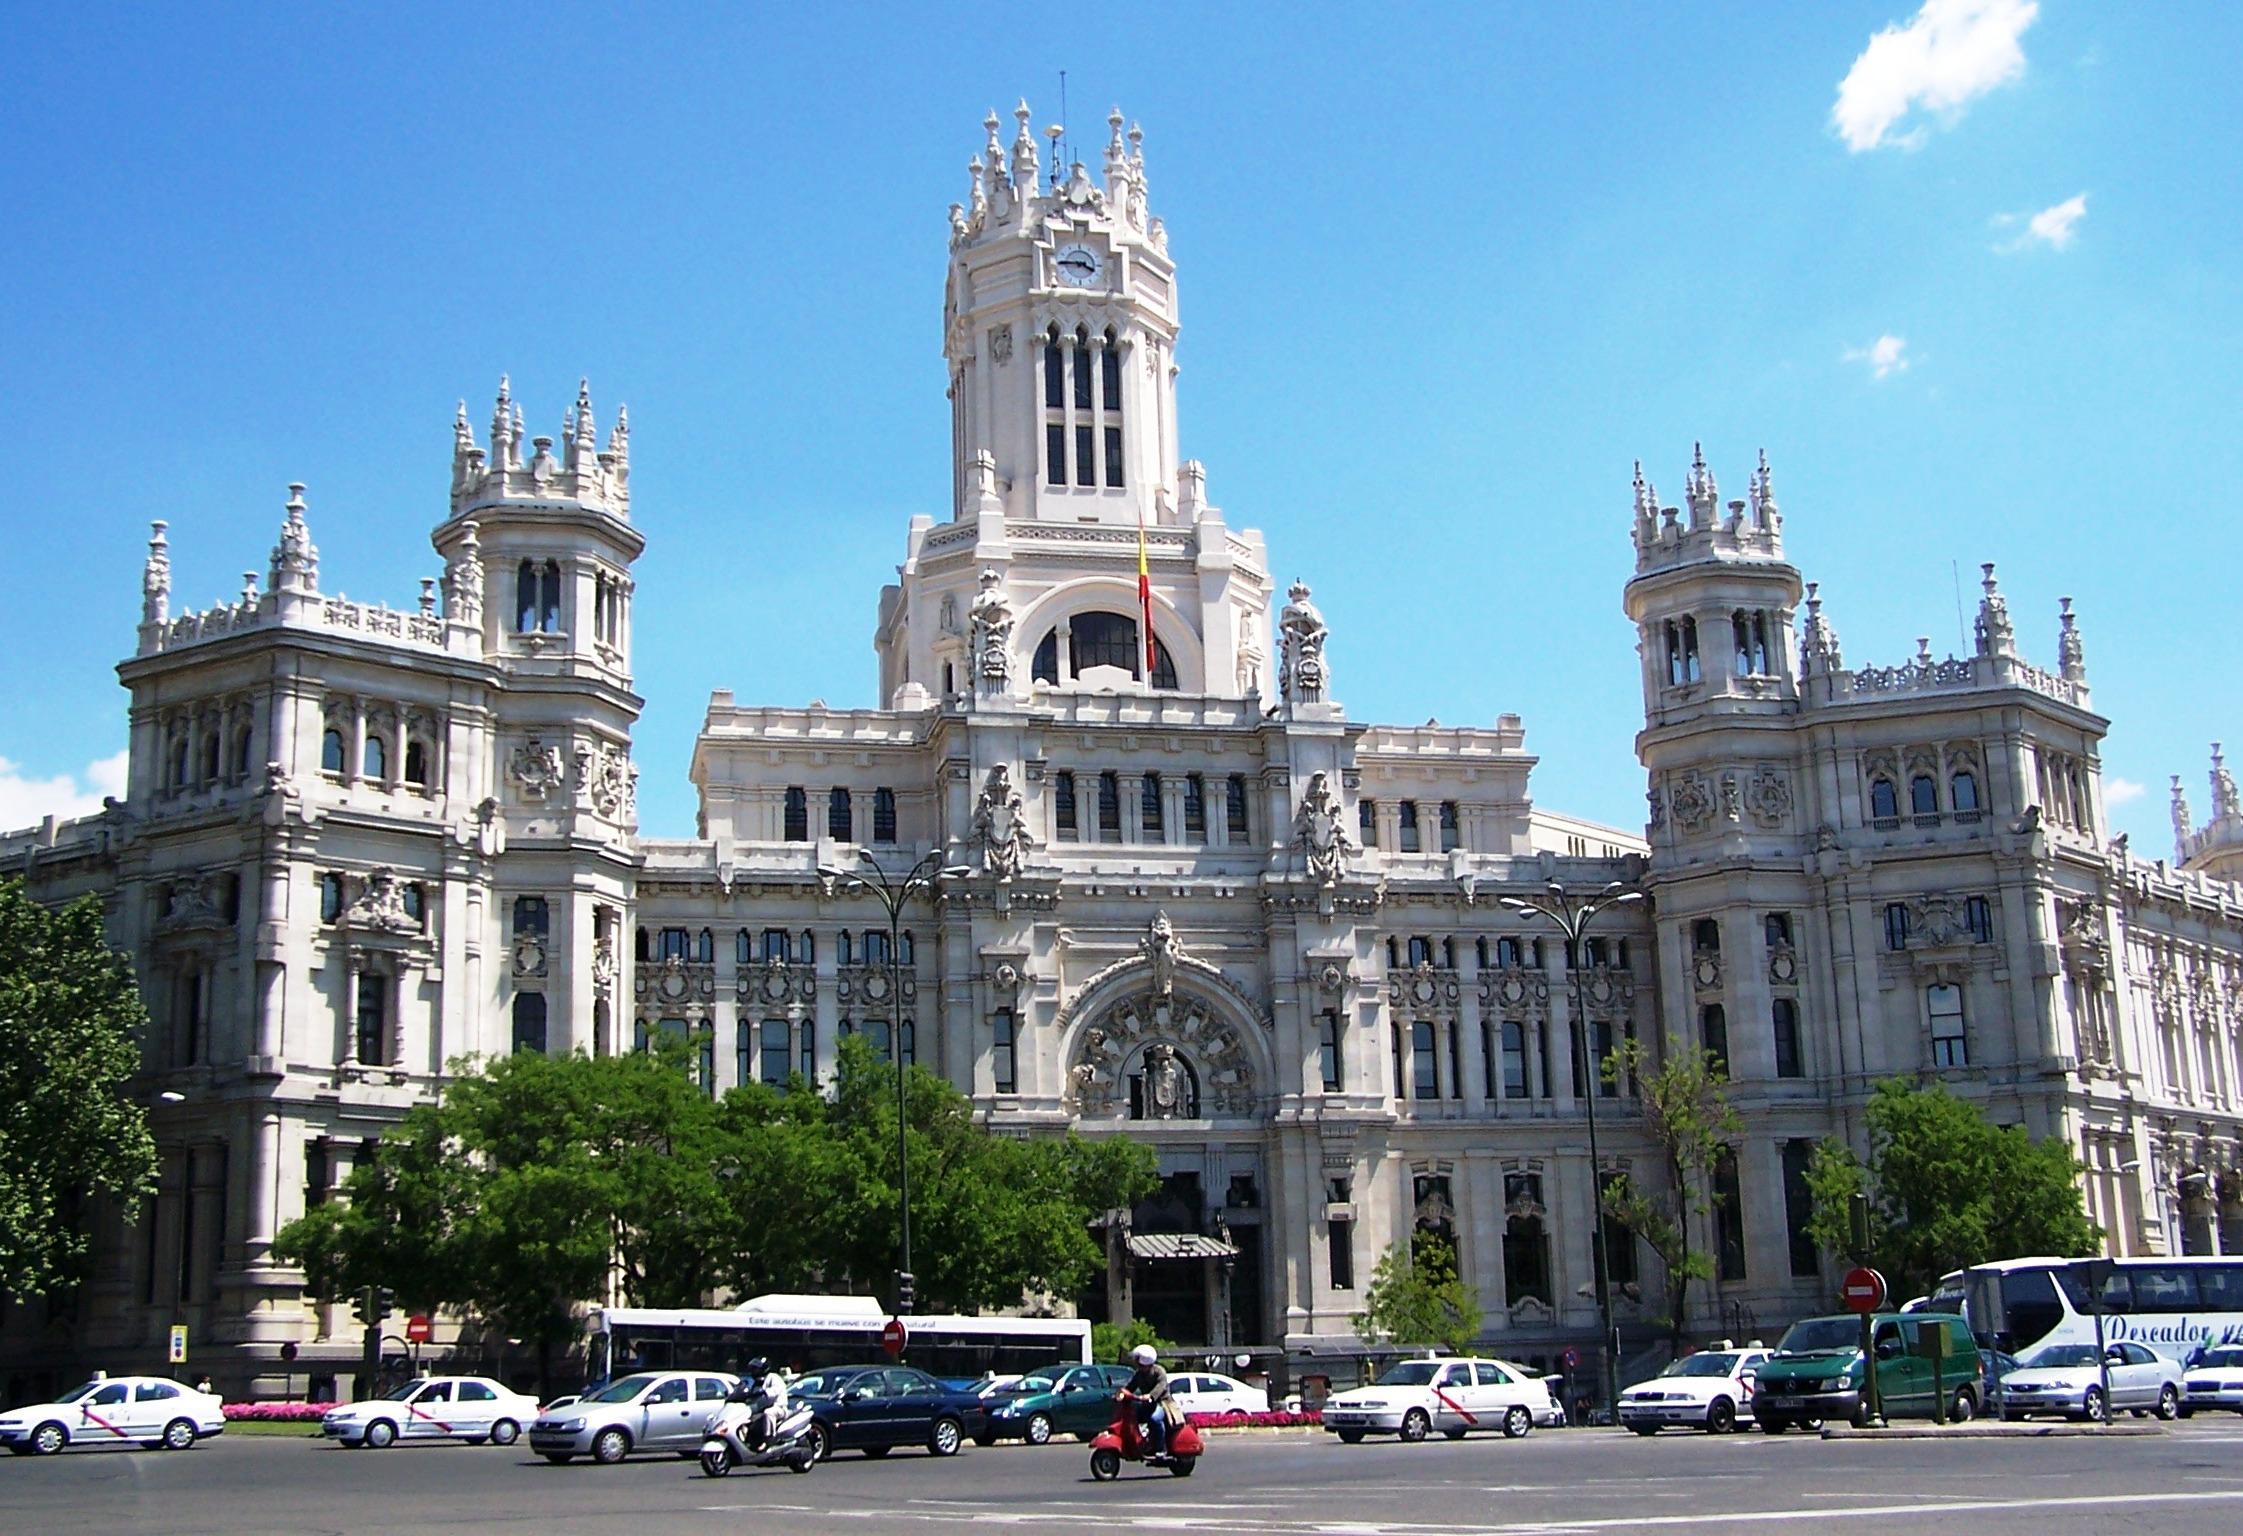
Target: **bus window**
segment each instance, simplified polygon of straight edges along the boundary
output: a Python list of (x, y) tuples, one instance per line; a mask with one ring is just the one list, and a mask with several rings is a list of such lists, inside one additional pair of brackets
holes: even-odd
[(2140, 1313), (2195, 1311), (2200, 1307), (2195, 1266), (2165, 1265), (2144, 1265), (2131, 1268), (2133, 1310)]
[(2243, 1264), (2215, 1263), (2197, 1266), (2203, 1306), (2206, 1310), (2221, 1312), (2243, 1312)]
[(2068, 1311), (2051, 1274), (2047, 1269), (2023, 1269), (2001, 1276), (2002, 1318), (1998, 1326), (2010, 1353), (2024, 1353), (2063, 1323)]

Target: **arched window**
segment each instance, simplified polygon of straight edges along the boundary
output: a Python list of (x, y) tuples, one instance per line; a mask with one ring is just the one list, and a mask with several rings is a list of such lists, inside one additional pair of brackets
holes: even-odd
[(206, 731), (202, 741), (199, 780), (205, 783), (215, 782), (220, 776), (221, 742), (215, 730)]
[(1911, 814), (1918, 817), (1935, 816), (1938, 810), (1935, 781), (1929, 774), (1917, 774), (1910, 779)]
[(873, 842), (878, 843), (894, 843), (897, 839), (896, 796), (892, 788), (881, 787), (875, 789), (873, 808)]
[(547, 1003), (543, 993), (521, 992), (516, 995), (512, 1009), (512, 1039), (514, 1054), (544, 1054), (547, 1049)]
[(169, 787), (176, 791), (187, 787), (190, 750), (188, 741), (184, 734), (173, 738), (170, 744), (168, 756), (167, 777)]
[(357, 978), (357, 1004), (355, 1022), (356, 1060), (365, 1066), (390, 1065), (387, 998), (388, 979), (378, 972), (360, 971)]
[(1049, 485), (1059, 487), (1067, 485), (1067, 450), (1065, 372), (1064, 353), (1057, 324), (1047, 328), (1044, 345), (1044, 400), (1046, 411), (1046, 480)]
[(1410, 1097), (1419, 1100), (1430, 1100), (1439, 1097), (1439, 1066), (1435, 1025), (1431, 1021), (1420, 1020), (1412, 1022), (1410, 1030), (1411, 1064)]
[(538, 624), (541, 631), (551, 633), (559, 631), (561, 587), (560, 569), (557, 560), (548, 560), (543, 567)]
[(1107, 770), (1098, 775), (1098, 804), (1097, 808), (1099, 840), (1103, 842), (1118, 842), (1120, 838), (1120, 798), (1118, 774)]
[(321, 769), (328, 774), (338, 776), (344, 774), (346, 762), (346, 748), (343, 733), (331, 725), (323, 732), (321, 752)]
[(836, 959), (838, 965), (845, 967), (853, 965), (851, 934), (845, 929), (838, 932), (836, 938)]
[(243, 723), (236, 730), (233, 771), (237, 778), (244, 778), (252, 771), (253, 731), (251, 724)]
[(1878, 821), (1898, 820), (1897, 790), (1890, 779), (1881, 776), (1871, 780), (1870, 796), (1871, 819)]
[(1249, 805), (1245, 777), (1240, 774), (1231, 774), (1226, 779), (1226, 814), (1228, 843), (1235, 845), (1248, 845), (1252, 840), (1249, 818)]
[(1058, 660), (1058, 631), (1056, 627), (1044, 635), (1033, 655), (1031, 672), (1032, 680), (1055, 684), (1060, 680)]
[(714, 954), (713, 935), (711, 929), (703, 928), (698, 934), (696, 948), (696, 958), (699, 963), (706, 964), (713, 963)]
[(1694, 683), (1701, 680), (1701, 669), (1697, 628), (1694, 617), (1685, 617), (1681, 621), (1680, 649), (1681, 653), (1681, 682)]
[(1968, 770), (1961, 770), (1953, 774), (1950, 781), (1950, 796), (1953, 809), (1958, 813), (1975, 813), (1980, 809), (1979, 802), (1978, 782), (1974, 773)]
[(387, 745), (381, 735), (370, 733), (366, 738), (362, 765), (363, 777), (379, 782), (386, 782), (388, 775), (388, 754)]
[[(1134, 616), (1104, 611), (1074, 615), (1068, 622), (1070, 643), (1062, 646), (1057, 626), (1043, 636), (1032, 655), (1031, 678), (1054, 684), (1077, 679), (1092, 666), (1113, 666), (1141, 682), (1145, 677), (1139, 620)], [(1172, 691), (1180, 687), (1175, 664), (1167, 646), (1156, 644), (1150, 684), (1154, 689)]]
[(1552, 1294), (1549, 1272), (1549, 1243), (1543, 1221), (1537, 1215), (1510, 1216), (1505, 1225), (1503, 1245), (1505, 1299), (1513, 1307), (1529, 1299), (1550, 1307)]
[(1692, 947), (1697, 953), (1718, 954), (1721, 948), (1719, 920), (1711, 918), (1701, 918), (1694, 923), (1692, 929)]
[(872, 966), (882, 966), (887, 965), (890, 951), (888, 934), (868, 929), (862, 936), (863, 965)]
[(1516, 968), (1522, 966), (1522, 953), (1519, 940), (1511, 937), (1501, 937), (1496, 941), (1495, 952), (1496, 965), (1500, 968)]
[(1114, 330), (1108, 328), (1100, 354), (1103, 416), (1102, 445), (1104, 464), (1104, 484), (1109, 488), (1122, 488), (1125, 482), (1122, 448), (1122, 431), (1121, 358)]
[(848, 842), (853, 840), (852, 804), (850, 791), (846, 788), (836, 786), (829, 791), (828, 804), (828, 836), (835, 841)]
[(814, 932), (806, 928), (799, 934), (799, 947), (795, 956), (796, 962), (805, 965), (814, 965), (816, 961)]
[(1155, 842), (1164, 840), (1162, 780), (1158, 773), (1147, 773), (1140, 776), (1140, 828), (1142, 841)]
[(538, 608), (539, 573), (535, 563), (525, 559), (519, 563), (516, 575), (516, 631), (526, 633), (535, 630)]
[(749, 931), (743, 928), (736, 933), (735, 960), (737, 966), (746, 966), (752, 963), (754, 957), (753, 948), (753, 941)]
[(790, 1032), (788, 1022), (770, 1018), (761, 1024), (760, 1060), (757, 1080), (769, 1086), (785, 1087), (792, 1071)]
[(874, 1019), (865, 1021), (858, 1032), (872, 1048), (877, 1057), (883, 1060), (889, 1059), (891, 1052), (891, 1030), (887, 1021)]
[(904, 930), (899, 933), (898, 948), (898, 965), (909, 969), (915, 966), (914, 935), (908, 930)]
[(1087, 328), (1078, 326), (1075, 336), (1071, 362), (1074, 420), (1073, 449), (1075, 457), (1074, 484), (1083, 487), (1094, 486), (1094, 427), (1091, 417), (1093, 398), (1091, 353)]
[(405, 754), (404, 779), (407, 784), (425, 790), (429, 782), (429, 752), (425, 743), (417, 739), (407, 741)]
[(538, 895), (523, 895), (516, 898), (513, 905), (513, 933), (516, 938), (531, 937), (544, 939), (550, 932), (550, 913), (546, 898)]
[(1712, 1060), (1708, 1064), (1715, 1076), (1727, 1078), (1729, 1052), (1725, 1008), (1719, 1004), (1708, 1004), (1701, 1009), (1701, 1045)]
[(783, 837), (786, 842), (808, 842), (808, 819), (806, 790), (800, 786), (790, 786), (785, 790)]

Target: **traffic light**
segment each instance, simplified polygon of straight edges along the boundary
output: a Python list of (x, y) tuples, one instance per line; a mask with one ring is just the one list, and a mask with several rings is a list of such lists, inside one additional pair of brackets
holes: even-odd
[(354, 1314), (360, 1323), (370, 1327), (379, 1325), (393, 1308), (395, 1299), (393, 1290), (386, 1287), (363, 1286), (352, 1304)]
[(373, 1321), (379, 1322), (387, 1317), (395, 1308), (395, 1294), (392, 1289), (385, 1287), (377, 1287), (374, 1293), (374, 1314)]
[(915, 1277), (911, 1272), (898, 1270), (896, 1276), (897, 1312), (908, 1313), (913, 1310), (915, 1303)]

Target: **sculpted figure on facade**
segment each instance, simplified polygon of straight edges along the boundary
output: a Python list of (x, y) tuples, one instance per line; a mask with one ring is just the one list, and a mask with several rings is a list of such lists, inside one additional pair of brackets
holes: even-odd
[(449, 618), (468, 625), (479, 624), (484, 595), (485, 571), (480, 557), (478, 523), (471, 520), (462, 525), (462, 536), (458, 551), (448, 563), (444, 579), (446, 613)]
[(998, 572), (992, 568), (983, 570), (980, 577), (980, 589), (970, 608), (971, 642), (978, 691), (985, 693), (1002, 693), (1010, 677), (1009, 643), (1015, 620)]
[(1146, 1051), (1143, 1081), (1145, 1118), (1163, 1120), (1186, 1117), (1189, 1113), (1187, 1080), (1185, 1070), (1172, 1046), (1164, 1042), (1156, 1042)]
[(349, 927), (397, 932), (418, 932), (421, 925), (405, 906), (405, 890), (394, 869), (388, 866), (379, 866), (362, 877), (348, 877), (353, 888), (340, 921)]
[(543, 802), (565, 785), (567, 771), (559, 748), (532, 738), (514, 750), (508, 760), (507, 773), (525, 800)]
[(1345, 873), (1346, 856), (1356, 847), (1345, 828), (1342, 808), (1325, 772), (1312, 774), (1295, 817), (1295, 844), (1302, 849), (1310, 876), (1325, 887), (1336, 885)]
[(1324, 653), (1327, 629), (1320, 613), (1311, 600), (1311, 588), (1297, 579), (1288, 592), (1289, 601), (1280, 614), (1282, 686), (1283, 698), (1290, 704), (1324, 703), (1329, 693)]
[(1141, 946), (1152, 968), (1152, 995), (1165, 998), (1173, 994), (1176, 969), (1183, 956), (1183, 948), (1164, 910), (1157, 911)]
[(979, 794), (970, 831), (971, 839), (981, 852), (983, 868), (1000, 882), (1008, 882), (1021, 874), (1035, 841), (1027, 828), (1022, 797), (1010, 782), (1008, 766), (999, 763), (991, 768)]

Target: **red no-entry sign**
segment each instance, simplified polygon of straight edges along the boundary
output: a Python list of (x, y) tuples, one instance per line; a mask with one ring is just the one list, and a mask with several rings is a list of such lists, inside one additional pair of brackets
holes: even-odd
[(906, 1325), (900, 1317), (891, 1317), (884, 1326), (881, 1337), (883, 1350), (892, 1358), (900, 1356), (906, 1345), (908, 1335)]
[(1880, 1272), (1864, 1266), (1852, 1269), (1843, 1276), (1840, 1287), (1842, 1304), (1850, 1311), (1863, 1314), (1873, 1313), (1885, 1305), (1888, 1294), (1887, 1284)]
[(418, 1314), (408, 1317), (405, 1329), (405, 1337), (409, 1343), (426, 1343), (432, 1339), (433, 1331), (431, 1318), (425, 1314)]

